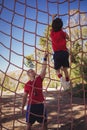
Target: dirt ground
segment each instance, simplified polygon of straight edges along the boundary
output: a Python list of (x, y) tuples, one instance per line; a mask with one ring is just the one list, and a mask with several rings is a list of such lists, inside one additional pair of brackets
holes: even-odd
[[(55, 90), (51, 90), (44, 93), (44, 94), (46, 98), (46, 102), (45, 103), (47, 109), (48, 119), (48, 130), (87, 130), (87, 99), (74, 97), (73, 94), (73, 93), (66, 92)], [(0, 117), (1, 115), (0, 122), (0, 130), (25, 130), (26, 125), (25, 118), (25, 113), (23, 116), (21, 113), (21, 105), (23, 93), (10, 93), (6, 94), (6, 93), (2, 95), (1, 100), (0, 106), (1, 108), (1, 112)], [(39, 124), (37, 123), (36, 122), (32, 128), (32, 130), (38, 130), (41, 128)]]

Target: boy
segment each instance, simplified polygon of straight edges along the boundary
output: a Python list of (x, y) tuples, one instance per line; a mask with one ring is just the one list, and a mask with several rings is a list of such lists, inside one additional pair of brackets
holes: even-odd
[[(68, 72), (69, 62), (69, 55), (66, 45), (66, 39), (69, 39), (69, 37), (67, 33), (62, 30), (63, 24), (62, 20), (59, 18), (54, 18), (58, 15), (57, 14), (53, 14), (55, 15), (52, 15), (52, 28), (50, 36), (52, 41), (52, 46), (54, 53), (54, 68), (56, 71), (56, 75), (57, 73), (58, 78), (60, 78), (61, 84), (61, 86), (63, 86), (65, 90), (69, 88), (70, 84), (69, 76)], [(60, 72), (61, 68), (63, 69), (65, 76), (65, 82), (62, 75)]]

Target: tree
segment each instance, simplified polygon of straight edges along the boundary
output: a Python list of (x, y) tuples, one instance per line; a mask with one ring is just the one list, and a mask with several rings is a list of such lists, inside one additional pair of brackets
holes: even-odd
[[(87, 64), (87, 57), (86, 59), (87, 55), (87, 26), (86, 28), (87, 15), (83, 13), (85, 12), (81, 12), (78, 10), (70, 10), (70, 15), (69, 13), (70, 17), (69, 26), (66, 30), (70, 35), (70, 41), (66, 43), (69, 45), (70, 44), (70, 48), (71, 62), (71, 67), (70, 67), (72, 71), (70, 74), (72, 76), (70, 76), (71, 78), (75, 77), (84, 77), (86, 78), (82, 79), (86, 81), (87, 77), (86, 74), (87, 76), (87, 66), (86, 68)], [(50, 31), (51, 27), (52, 26), (48, 25), (45, 30), (43, 35), (44, 36), (40, 38), (40, 42), (39, 43), (40, 49), (37, 49), (36, 52), (35, 51), (37, 57), (35, 57), (37, 62), (37, 69), (41, 64), (39, 63), (41, 63), (43, 52), (47, 50), (49, 53), (48, 62), (48, 66), (49, 64), (48, 69), (50, 78), (50, 80), (53, 76), (55, 81), (57, 78), (55, 74), (55, 72), (53, 68), (53, 62), (52, 47), (50, 37)], [(76, 81), (77, 84), (78, 80), (80, 84), (80, 78)], [(29, 61), (27, 61), (27, 65), (29, 65)], [(82, 71), (84, 75), (85, 76), (82, 76)], [(70, 43), (71, 42), (71, 45)]]
[[(86, 65), (87, 67), (87, 61), (86, 63), (87, 57), (86, 59), (87, 55), (87, 34), (86, 36), (87, 32), (87, 27), (86, 25), (87, 17), (86, 13), (85, 15), (84, 12), (81, 12), (77, 10), (72, 10), (71, 12), (70, 10), (70, 15), (72, 15), (72, 17), (70, 19), (70, 28), (71, 40), (73, 44), (72, 48), (71, 49), (72, 64), (74, 64), (74, 66), (78, 66), (78, 69), (77, 67), (75, 73), (74, 71), (75, 76), (80, 76), (82, 79), (82, 76), (84, 79), (83, 80), (87, 81), (85, 80), (87, 79), (83, 77), (87, 77), (86, 76), (87, 69)], [(84, 76), (81, 75), (85, 74), (84, 75)], [(79, 20), (80, 18), (80, 22)], [(79, 81), (80, 83), (80, 80)]]
[[(82, 79), (86, 81), (87, 76), (86, 75), (87, 69), (86, 65), (87, 67), (87, 57), (86, 59), (87, 55), (87, 34), (86, 36), (87, 32), (87, 25), (86, 27), (87, 15), (83, 13), (85, 12), (81, 12), (78, 10), (70, 10), (70, 15), (69, 28), (65, 30), (70, 34), (70, 37), (71, 45), (70, 42), (67, 42), (68, 46), (69, 46), (70, 43), (70, 48), (71, 62), (71, 70), (72, 68), (71, 78), (75, 77), (84, 77), (86, 78)], [(52, 53), (52, 51), (51, 42), (49, 37), (50, 32), (49, 34), (51, 28), (49, 25), (45, 31), (44, 36), (44, 37), (40, 39), (40, 45), (43, 47), (47, 45), (49, 53), (53, 54)], [(75, 82), (81, 81), (80, 78)], [(52, 63), (51, 59), (49, 64), (53, 64)], [(85, 76), (82, 76), (82, 71), (84, 75)], [(52, 70), (51, 72), (53, 72)]]
[(34, 62), (33, 64), (34, 59), (34, 55), (32, 54), (25, 57), (25, 62), (24, 63), (27, 67), (32, 68), (34, 68)]

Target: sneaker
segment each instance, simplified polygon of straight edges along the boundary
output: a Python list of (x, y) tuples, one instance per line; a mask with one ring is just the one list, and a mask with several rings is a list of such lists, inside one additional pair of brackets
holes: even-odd
[(60, 78), (61, 86), (62, 88), (63, 86), (63, 90), (66, 86), (66, 83), (64, 77), (62, 77)]
[(61, 77), (60, 80), (61, 84), (61, 88), (62, 86), (64, 90), (68, 90), (70, 87), (70, 81), (65, 81), (64, 77)]
[(68, 90), (70, 87), (70, 81), (66, 81), (66, 85), (65, 90)]

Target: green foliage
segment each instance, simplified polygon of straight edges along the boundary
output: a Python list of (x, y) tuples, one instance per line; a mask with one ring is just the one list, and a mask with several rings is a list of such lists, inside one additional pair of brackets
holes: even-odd
[(50, 39), (50, 34), (51, 26), (49, 26), (51, 25), (47, 26), (46, 30), (45, 28), (44, 36), (40, 38), (40, 40), (39, 44), (41, 47), (41, 49), (46, 50), (49, 52), (52, 52), (52, 47)]
[(87, 27), (83, 27), (82, 30), (82, 34), (83, 38), (87, 38)]
[(33, 63), (34, 59), (34, 55), (32, 54), (30, 55), (25, 57), (25, 62), (24, 63), (27, 67), (32, 68), (34, 68), (34, 61)]
[[(87, 61), (86, 63), (87, 59), (87, 55), (84, 55), (84, 58), (83, 55), (85, 51), (87, 53), (87, 26), (76, 26), (79, 25), (79, 11), (77, 10), (70, 10), (70, 14), (72, 15), (72, 17), (70, 19), (70, 30), (71, 34), (70, 37), (71, 41), (74, 41), (70, 44), (72, 44), (72, 46), (70, 50), (71, 60), (71, 71), (70, 76), (72, 79), (75, 78), (74, 83), (79, 83), (77, 82), (81, 83), (81, 79), (85, 81), (87, 80)], [(46, 50), (46, 46), (47, 47), (48, 52), (52, 53), (52, 47), (50, 39), (50, 33), (51, 27), (50, 25), (45, 29), (44, 36), (40, 38), (40, 44), (41, 48), (45, 48)], [(83, 14), (80, 14), (80, 21), (81, 25), (86, 25), (87, 17), (87, 15)], [(49, 62), (50, 66), (52, 64), (53, 66), (52, 60), (49, 61), (51, 62)], [(70, 43), (71, 42), (67, 42), (68, 48)], [(53, 59), (52, 58), (52, 55), (50, 55), (50, 59)], [(52, 72), (55, 71), (50, 69), (51, 73)], [(52, 73), (52, 74), (54, 77), (56, 76)], [(71, 14), (75, 14), (76, 15), (73, 15)], [(54, 86), (53, 84), (52, 86)], [(68, 33), (68, 30), (67, 31)]]
[[(73, 94), (74, 96), (83, 97), (85, 95), (86, 98), (87, 96), (87, 26), (76, 26), (79, 25), (79, 15), (78, 11), (77, 10), (72, 11), (74, 10), (70, 11), (71, 14), (76, 14), (71, 16), (73, 17), (70, 17), (70, 27), (67, 31), (66, 29), (67, 33), (70, 28), (70, 32), (71, 45), (69, 40), (67, 43), (69, 48), (70, 47), (71, 47), (70, 51), (71, 59), (71, 63), (70, 70), (71, 68), (70, 78), (73, 79), (73, 83), (75, 87), (73, 89)], [(36, 49), (35, 56), (34, 58), (34, 54), (29, 55), (25, 57), (24, 62), (24, 63), (27, 67), (32, 68), (36, 67), (36, 68), (39, 72), (42, 65), (41, 66), (41, 61), (43, 58), (43, 54), (46, 49), (49, 53), (48, 59), (48, 69), (47, 67), (48, 73), (48, 78), (50, 72), (50, 76), (49, 80), (46, 79), (45, 87), (46, 86), (49, 84), (50, 87), (56, 87), (60, 86), (60, 82), (56, 82), (53, 80), (58, 78), (57, 77), (54, 69), (53, 68), (53, 57), (52, 52), (53, 54), (52, 48), (52, 44), (50, 38), (50, 32), (51, 28), (50, 24), (49, 27), (48, 25), (44, 31), (44, 36), (40, 38), (39, 45), (40, 49)], [(15, 91), (18, 86), (18, 90), (22, 89), (24, 86), (24, 84), (20, 83), (18, 85), (18, 81), (13, 80), (7, 76), (6, 76), (4, 81), (3, 88), (5, 91), (9, 89), (10, 90)], [(80, 21), (81, 25), (86, 25), (87, 20), (87, 16), (84, 14), (80, 14)], [(84, 86), (83, 86), (81, 81), (83, 81), (85, 82)], [(0, 84), (1, 82), (1, 77), (0, 79)], [(51, 78), (51, 82), (49, 81)], [(78, 12), (76, 13), (75, 13), (76, 11)], [(36, 66), (35, 64), (36, 62)]]
[[(23, 83), (19, 83), (18, 85), (18, 81), (14, 79), (12, 79), (8, 76), (6, 76), (3, 84), (3, 87), (1, 85), (0, 88), (1, 90), (3, 88), (3, 91), (10, 91), (8, 92), (13, 91), (17, 90), (15, 89), (19, 90), (23, 89), (24, 85)], [(0, 79), (1, 79), (1, 78), (0, 77)]]
[(24, 84), (23, 83), (19, 83), (18, 88), (18, 90), (22, 90), (24, 88)]
[(17, 83), (16, 81), (12, 79), (8, 76), (6, 76), (3, 84), (3, 90), (6, 91), (8, 90), (15, 91)]
[(73, 96), (83, 98), (85, 96), (86, 99), (87, 97), (87, 84), (82, 85), (84, 84), (75, 84), (77, 85), (73, 88), (72, 92)]
[(86, 56), (82, 58), (82, 66), (80, 66), (80, 72), (83, 76), (84, 80), (87, 81), (87, 56)]
[[(87, 42), (86, 38), (87, 40), (87, 34), (86, 36), (87, 30), (87, 26), (82, 26), (80, 27), (75, 25), (79, 24), (78, 23), (78, 17), (79, 15), (78, 10), (75, 16), (73, 15), (70, 21), (70, 25), (73, 26), (75, 26), (74, 28), (71, 28), (71, 40), (73, 41), (73, 45), (71, 49), (71, 60), (72, 64), (71, 68), (74, 68), (70, 71), (74, 71), (72, 72), (74, 75), (74, 77), (77, 76), (75, 77), (81, 77), (85, 82), (87, 79), (87, 72), (86, 74), (87, 70), (87, 66), (86, 68), (87, 64), (87, 57), (86, 59), (87, 55)], [(85, 25), (86, 24), (87, 16), (84, 14), (80, 14), (80, 23), (83, 25)], [(72, 14), (76, 11), (75, 10), (71, 12), (73, 13)], [(81, 80), (80, 79), (80, 78), (79, 79), (79, 84)], [(75, 67), (72, 66), (74, 65)], [(73, 20), (73, 24), (72, 22)], [(72, 75), (71, 76), (72, 78)]]

